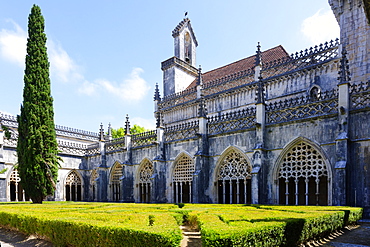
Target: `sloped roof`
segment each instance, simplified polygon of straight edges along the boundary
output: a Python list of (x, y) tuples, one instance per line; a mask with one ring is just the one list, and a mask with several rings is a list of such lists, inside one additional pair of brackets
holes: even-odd
[[(216, 69), (207, 72), (202, 74), (203, 83), (205, 83), (230, 75), (243, 71), (255, 68), (255, 63), (256, 55), (251, 56), (232, 63)], [(289, 55), (283, 47), (280, 45), (265, 51), (261, 52), (262, 62), (262, 68), (264, 64), (269, 63), (279, 59), (284, 59), (289, 57)], [(188, 89), (196, 86), (196, 78), (188, 87)]]

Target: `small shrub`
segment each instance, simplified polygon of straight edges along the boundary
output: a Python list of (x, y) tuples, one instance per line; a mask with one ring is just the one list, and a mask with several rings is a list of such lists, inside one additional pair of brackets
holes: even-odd
[(199, 230), (198, 221), (198, 216), (194, 214), (188, 214), (185, 224), (189, 226), (191, 228), (195, 230)]
[(149, 226), (153, 226), (154, 225), (155, 217), (154, 215), (149, 215), (148, 219), (149, 217)]

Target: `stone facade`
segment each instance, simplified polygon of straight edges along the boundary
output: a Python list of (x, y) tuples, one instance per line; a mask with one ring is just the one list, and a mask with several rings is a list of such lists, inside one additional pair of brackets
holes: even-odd
[[(126, 137), (114, 139), (105, 134), (102, 126), (99, 134), (90, 133), (56, 126), (58, 141), (63, 161), (58, 178), (58, 188), (52, 200), (71, 200), (137, 202), (248, 203), (310, 205), (347, 205), (365, 207), (365, 217), (370, 217), (370, 136), (369, 132), (370, 108), (370, 30), (363, 1), (328, 0), (341, 28), (340, 40), (329, 42), (289, 55), (281, 45), (262, 52), (259, 44), (255, 55), (205, 73), (196, 68), (196, 48), (198, 44), (188, 18), (182, 20), (173, 32), (174, 44), (174, 57), (162, 62), (164, 94), (162, 98), (157, 86), (154, 97), (156, 130), (134, 135), (129, 134), (130, 122), (126, 120)], [(14, 117), (1, 115), (1, 124), (12, 128), (12, 139), (6, 139), (0, 130), (0, 200), (5, 201), (25, 199), (14, 167), (16, 163), (15, 148), (17, 133), (17, 124)]]

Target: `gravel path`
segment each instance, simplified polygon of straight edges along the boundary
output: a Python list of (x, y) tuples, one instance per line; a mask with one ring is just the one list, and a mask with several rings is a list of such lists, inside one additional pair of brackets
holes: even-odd
[(32, 236), (27, 236), (19, 232), (0, 227), (0, 241), (1, 247), (28, 247), (32, 246), (43, 247), (53, 247), (52, 243), (49, 242), (41, 239), (37, 239), (35, 236), (31, 235)]
[(201, 241), (201, 235), (199, 231), (193, 229), (188, 226), (180, 226), (181, 231), (182, 229), (183, 238), (180, 244), (180, 247), (200, 247), (202, 246)]
[(305, 246), (311, 246), (334, 247), (370, 247), (370, 220), (361, 220), (357, 226), (349, 226), (335, 233), (333, 233), (329, 236), (317, 242), (313, 242)]

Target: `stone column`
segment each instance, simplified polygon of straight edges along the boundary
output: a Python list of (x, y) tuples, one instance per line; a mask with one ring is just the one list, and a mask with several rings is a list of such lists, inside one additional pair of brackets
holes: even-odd
[(132, 164), (131, 159), (132, 154), (131, 151), (132, 144), (131, 142), (130, 125), (129, 118), (127, 114), (126, 118), (125, 127), (125, 142), (126, 152), (124, 164), (127, 165), (128, 165)]
[(99, 176), (96, 182), (97, 192), (97, 201), (101, 201), (104, 202), (108, 201), (109, 186), (109, 180), (108, 175), (109, 177), (109, 169), (106, 167), (99, 166), (98, 171)]
[(255, 79), (257, 88), (256, 92), (256, 143), (254, 149), (253, 159), (252, 180), (252, 203), (260, 203), (267, 202), (267, 198), (264, 198), (263, 195), (266, 195), (267, 187), (267, 182), (265, 178), (266, 169), (264, 166), (263, 162), (265, 155), (264, 143), (265, 135), (265, 93), (264, 84), (261, 73), (262, 69), (262, 58), (260, 48), (260, 44), (258, 43), (256, 54), (255, 69)]
[(152, 194), (153, 198), (153, 202), (163, 203), (168, 202), (168, 198), (166, 196), (166, 191), (167, 187), (166, 180), (166, 176), (167, 170), (165, 158), (164, 137), (164, 128), (160, 125), (161, 120), (157, 119), (157, 145), (156, 156), (153, 161), (154, 161), (154, 173), (152, 181), (152, 186), (153, 190)]
[(196, 154), (195, 165), (195, 171), (193, 175), (193, 182), (192, 186), (193, 190), (193, 203), (206, 203), (210, 202), (209, 197), (205, 195), (205, 191), (208, 187), (210, 182), (209, 171), (209, 162), (208, 151), (209, 147), (208, 143), (207, 126), (207, 117), (199, 117), (199, 130), (198, 137), (199, 135), (198, 144), (198, 150)]
[(132, 160), (132, 141), (130, 131), (130, 124), (128, 115), (126, 115), (125, 130), (125, 144), (126, 150), (124, 162), (121, 164), (123, 165), (122, 170), (123, 175), (120, 179), (121, 198), (122, 202), (134, 202), (134, 181), (133, 176), (127, 175), (130, 173), (134, 174), (133, 173), (134, 167), (133, 169)]
[[(252, 203), (257, 204), (267, 200), (268, 199), (261, 196), (266, 194), (267, 188), (266, 184), (267, 182), (264, 176), (265, 170), (263, 161), (265, 156), (264, 142), (265, 134), (265, 103), (263, 99), (257, 100), (256, 106), (256, 143), (254, 149), (253, 159), (252, 180)], [(260, 80), (259, 91), (263, 90), (263, 86)]]
[(205, 190), (209, 187), (210, 183), (210, 176), (209, 157), (208, 153), (209, 153), (207, 117), (207, 110), (206, 103), (203, 92), (203, 82), (202, 77), (201, 68), (200, 65), (198, 71), (197, 88), (198, 112), (199, 130), (197, 134), (199, 138), (198, 139), (198, 149), (196, 154), (195, 167), (195, 171), (193, 175), (192, 192), (193, 190), (193, 203), (210, 203), (210, 198), (205, 194)]
[(255, 166), (254, 168), (253, 166), (251, 181), (251, 194), (252, 192), (251, 199), (251, 203), (254, 204), (258, 204), (259, 202), (259, 177), (258, 179), (259, 172), (261, 167), (259, 166)]
[(109, 185), (109, 177), (108, 179), (109, 174), (109, 170), (107, 167), (106, 161), (105, 142), (103, 125), (101, 123), (100, 134), (99, 149), (100, 153), (101, 163), (98, 168), (98, 172), (99, 176), (97, 182), (96, 181), (97, 193), (97, 200), (100, 201), (108, 201)]
[(170, 189), (170, 193), (165, 192), (167, 188), (168, 190), (166, 177), (167, 171), (166, 160), (165, 147), (164, 140), (165, 142), (164, 131), (165, 129), (163, 125), (162, 113), (160, 107), (161, 99), (159, 91), (158, 84), (156, 84), (154, 98), (154, 115), (156, 119), (157, 140), (156, 142), (157, 144), (156, 155), (154, 159), (154, 167), (155, 173), (152, 180), (153, 192), (152, 191), (153, 198), (153, 202), (167, 202), (170, 200), (165, 196), (170, 194), (173, 191)]
[(349, 112), (350, 108), (349, 97), (349, 83), (350, 79), (348, 61), (346, 57), (346, 48), (342, 46), (342, 58), (340, 62), (340, 67), (338, 81), (339, 79), (338, 88), (338, 135), (336, 139), (336, 151), (337, 161), (334, 168), (333, 189), (333, 205), (346, 205), (347, 199), (346, 197), (347, 171), (349, 164), (349, 139), (348, 135), (349, 131)]

